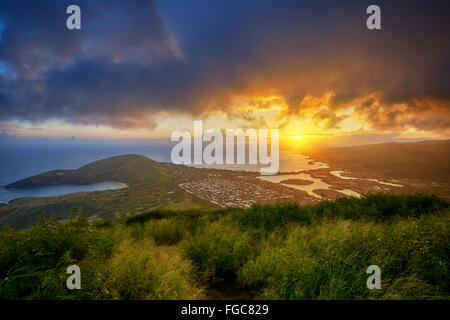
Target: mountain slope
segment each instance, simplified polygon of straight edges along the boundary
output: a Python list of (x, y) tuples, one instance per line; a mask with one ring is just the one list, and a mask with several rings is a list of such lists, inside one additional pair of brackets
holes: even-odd
[[(104, 300), (127, 299), (279, 299), (283, 300), (314, 299), (338, 300), (361, 299), (450, 299), (450, 261), (448, 236), (450, 232), (450, 204), (436, 196), (373, 194), (360, 199), (346, 198), (301, 207), (293, 203), (271, 206), (256, 206), (249, 209), (233, 209), (209, 211), (176, 211), (158, 210), (119, 220), (90, 222), (79, 217), (63, 224), (45, 220), (28, 230), (15, 232), (8, 230), (0, 232), (0, 299), (97, 299)], [(79, 265), (82, 271), (82, 290), (68, 290), (65, 285), (67, 277), (66, 269), (69, 264)], [(382, 290), (367, 290), (367, 269), (369, 265), (377, 265), (382, 271)]]
[(23, 188), (63, 184), (88, 184), (107, 181), (113, 181), (125, 183), (129, 186), (123, 189), (91, 192), (82, 192), (50, 197), (35, 197), (16, 199), (7, 204), (0, 207), (0, 225), (4, 224), (16, 228), (27, 228), (37, 221), (42, 213), (57, 220), (65, 220), (71, 215), (81, 215), (94, 219), (110, 219), (129, 216), (155, 209), (167, 208), (204, 209), (217, 208), (214, 204), (210, 203), (184, 191), (171, 176), (174, 166), (156, 162), (144, 156), (136, 155), (122, 155), (101, 160), (88, 164), (76, 170), (54, 170), (15, 182), (5, 187), (8, 188)]
[(5, 187), (10, 188), (25, 188), (46, 185), (74, 184), (76, 185), (89, 184), (107, 181), (113, 181), (126, 183), (132, 186), (141, 184), (154, 185), (170, 182), (170, 171), (165, 165), (152, 160), (144, 156), (138, 155), (122, 155), (93, 162), (75, 170), (55, 170), (33, 176), (10, 184)]
[(450, 140), (445, 140), (441, 141), (429, 141), (400, 143), (396, 142), (349, 147), (333, 148), (317, 150), (310, 150), (305, 153), (317, 160), (325, 162), (335, 167), (344, 168), (348, 170), (364, 171), (391, 178), (408, 179), (415, 179), (429, 181), (437, 181), (450, 183)]

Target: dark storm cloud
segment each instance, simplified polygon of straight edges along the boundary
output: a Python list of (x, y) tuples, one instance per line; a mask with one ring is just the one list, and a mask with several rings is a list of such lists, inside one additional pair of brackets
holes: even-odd
[[(444, 1), (377, 1), (382, 10), (382, 31), (368, 31), (365, 26), (365, 10), (370, 3), (365, 1), (187, 1), (162, 1), (156, 4), (151, 1), (2, 1), (0, 6), (0, 23), (3, 27), (0, 45), (0, 62), (8, 71), (0, 72), (0, 122), (13, 119), (39, 121), (55, 118), (82, 124), (104, 124), (116, 127), (154, 127), (153, 115), (159, 111), (198, 114), (219, 109), (226, 111), (234, 96), (275, 94), (284, 98), (290, 106), (290, 114), (301, 113), (305, 96), (321, 97), (328, 92), (335, 94), (327, 111), (317, 111), (315, 120), (335, 129), (345, 117), (337, 116), (336, 111), (354, 104), (356, 115), (382, 130), (397, 129), (407, 125), (432, 131), (449, 129), (449, 62), (449, 3)], [(68, 4), (79, 4), (82, 10), (82, 31), (68, 31), (65, 27), (65, 9)]]
[[(180, 58), (180, 53), (173, 38), (166, 28), (152, 1), (53, 1), (0, 1), (0, 22), (2, 26), (0, 48), (0, 61), (5, 71), (0, 76), (0, 118), (6, 120), (13, 119), (37, 121), (55, 118), (86, 124), (105, 124), (113, 126), (152, 126), (151, 117), (146, 119), (141, 117), (146, 106), (138, 93), (145, 91), (145, 83), (140, 81), (150, 74), (142, 71), (160, 57), (175, 59)], [(68, 31), (65, 25), (67, 16), (66, 9), (71, 3), (81, 6), (82, 24), (82, 31)]]
[[(14, 1), (2, 0), (0, 10), (0, 21), (3, 25), (0, 59), (10, 65), (19, 76), (29, 78), (34, 78), (51, 68), (63, 67), (81, 57), (88, 58), (99, 56), (103, 56), (118, 62), (128, 60), (144, 63), (151, 61), (154, 56), (160, 54), (175, 56), (179, 54), (176, 46), (157, 11), (154, 2), (134, 0), (130, 1), (110, 0), (91, 1), (85, 0), (75, 2), (66, 0)], [(82, 31), (69, 31), (66, 27), (66, 10), (67, 6), (75, 3), (81, 7), (82, 19)]]

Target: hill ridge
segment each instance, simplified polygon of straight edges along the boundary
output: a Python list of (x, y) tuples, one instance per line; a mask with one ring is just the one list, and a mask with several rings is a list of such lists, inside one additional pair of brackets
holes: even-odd
[(134, 154), (128, 154), (110, 157), (89, 163), (77, 169), (61, 170), (52, 170), (23, 179), (4, 186), (7, 188), (25, 188), (42, 186), (47, 185), (73, 184), (78, 185), (89, 184), (107, 181), (113, 181), (125, 183), (130, 185), (147, 184), (154, 185), (169, 182), (170, 178), (170, 170), (165, 164), (157, 162), (145, 156)]

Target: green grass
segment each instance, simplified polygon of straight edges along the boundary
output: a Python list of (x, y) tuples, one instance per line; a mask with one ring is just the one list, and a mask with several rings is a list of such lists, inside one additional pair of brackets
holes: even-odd
[(184, 248), (186, 257), (193, 262), (196, 267), (207, 276), (213, 277), (232, 277), (247, 261), (253, 257), (256, 252), (254, 249), (257, 244), (255, 240), (249, 232), (243, 232), (225, 220), (220, 220), (209, 225), (205, 232), (195, 235), (184, 244)]
[[(255, 206), (249, 209), (225, 209), (210, 211), (191, 210), (185, 211), (157, 210), (126, 218), (89, 223), (86, 219), (80, 216), (63, 223), (44, 218), (30, 229), (21, 231), (6, 229), (0, 233), (0, 299), (208, 299), (210, 289), (223, 288), (225, 283), (234, 288), (227, 294), (229, 298), (242, 296), (241, 292), (252, 293), (253, 298), (272, 299), (450, 299), (450, 293), (450, 204), (439, 197), (419, 194), (407, 195), (374, 194), (359, 199), (345, 198), (302, 207), (294, 203), (269, 206)], [(82, 289), (70, 291), (66, 287), (66, 267), (71, 264), (80, 265), (82, 277)], [(382, 272), (382, 290), (368, 290), (366, 268), (373, 264), (378, 265)]]
[[(265, 288), (260, 294), (260, 298), (281, 299), (325, 299), (416, 298), (426, 298), (439, 297), (439, 292), (443, 294), (449, 290), (448, 255), (449, 215), (444, 218), (433, 216), (416, 219), (402, 219), (387, 223), (376, 223), (362, 220), (354, 222), (342, 219), (332, 219), (310, 227), (291, 225), (287, 237), (279, 247), (266, 246), (257, 258), (250, 261), (238, 271), (242, 283), (249, 285), (261, 285)], [(369, 291), (366, 287), (367, 275), (365, 271), (368, 266), (374, 264), (382, 269), (382, 290)], [(413, 291), (409, 286), (416, 287)]]

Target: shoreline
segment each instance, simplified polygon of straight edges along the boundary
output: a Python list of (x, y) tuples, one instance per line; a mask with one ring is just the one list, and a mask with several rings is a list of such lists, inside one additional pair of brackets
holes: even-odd
[[(72, 194), (81, 193), (86, 193), (106, 191), (110, 191), (119, 190), (123, 189), (128, 188), (128, 184), (120, 182), (112, 181), (106, 181), (102, 182), (86, 184), (63, 184), (43, 185), (30, 187), (18, 188), (10, 188), (3, 186), (0, 187), (0, 195), (2, 190), (6, 190), (6, 194), (8, 191), (15, 192), (29, 192), (38, 191), (37, 195), (21, 196), (16, 197), (10, 199), (5, 202), (5, 200), (0, 200), (1, 204), (7, 205), (11, 203), (16, 200), (22, 199), (35, 198), (40, 198), (60, 196), (64, 196)], [(61, 193), (57, 192), (55, 193), (45, 194), (46, 191), (51, 192), (51, 189), (56, 189), (59, 188), (74, 188), (74, 189), (78, 188), (81, 190), (75, 190), (68, 192)], [(40, 195), (39, 192), (44, 192), (44, 194)], [(95, 188), (91, 191), (90, 188)]]

